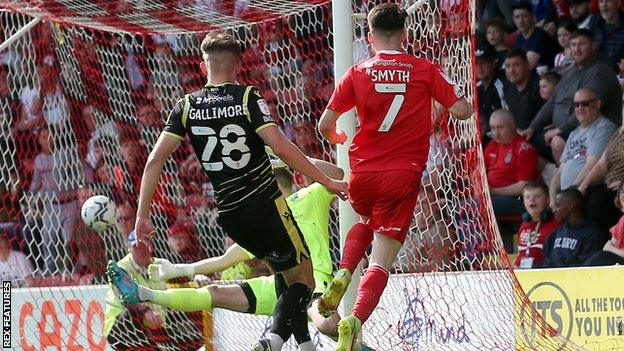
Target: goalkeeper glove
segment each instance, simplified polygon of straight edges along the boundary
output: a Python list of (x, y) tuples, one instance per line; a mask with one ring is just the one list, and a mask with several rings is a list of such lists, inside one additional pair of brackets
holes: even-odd
[(150, 280), (157, 281), (167, 281), (167, 280), (179, 277), (192, 277), (194, 274), (194, 267), (189, 264), (174, 264), (169, 261), (165, 259), (160, 258), (156, 258), (153, 263), (148, 266), (148, 275)]

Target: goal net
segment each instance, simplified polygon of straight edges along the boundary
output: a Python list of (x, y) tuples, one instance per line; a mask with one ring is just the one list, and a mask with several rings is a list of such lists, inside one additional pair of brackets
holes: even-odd
[[(66, 349), (110, 349), (110, 342), (124, 342), (138, 350), (192, 350), (206, 343), (217, 350), (248, 349), (268, 329), (269, 317), (242, 316), (217, 309), (205, 322), (198, 313), (176, 313), (145, 306), (127, 313), (129, 317), (110, 326), (105, 321), (105, 261), (121, 259), (127, 254), (126, 239), (133, 225), (142, 168), (176, 100), (206, 83), (199, 69), (199, 43), (209, 30), (226, 30), (243, 42), (244, 52), (239, 82), (258, 86), (283, 132), (309, 156), (335, 162), (335, 152), (319, 135), (315, 127), (333, 89), (332, 9), (330, 0), (161, 0), (108, 1), (104, 0), (14, 0), (4, 3), (5, 11), (0, 12), (0, 39), (7, 39), (37, 17), (42, 19), (0, 53), (1, 104), (0, 113), (0, 170), (1, 228), (13, 249), (24, 253), (28, 259), (6, 279), (14, 281), (13, 313), (20, 326), (13, 334), (13, 348), (39, 351), (51, 346)], [(412, 229), (398, 258), (386, 294), (363, 331), (365, 343), (378, 350), (448, 349), (483, 350), (559, 350), (576, 348), (543, 321), (521, 290), (506, 258), (490, 206), (475, 118), (467, 122), (452, 121), (438, 108), (432, 117), (436, 127)], [(187, 262), (222, 254), (229, 243), (217, 222), (214, 196), (210, 182), (198, 169), (193, 152), (184, 143), (167, 163), (154, 202), (152, 220), (157, 230), (153, 255), (175, 262)], [(432, 60), (473, 99), (472, 41), (475, 0), (420, 1), (402, 1), (413, 10), (409, 18), (407, 51)], [(105, 194), (116, 202), (119, 214), (116, 227), (103, 234), (93, 233), (80, 222), (80, 203), (93, 194)], [(371, 55), (364, 16), (353, 17), (353, 62), (359, 62)], [(335, 263), (340, 258), (337, 205), (330, 212), (330, 245)], [(263, 268), (252, 262), (210, 279), (242, 279)], [(352, 0), (353, 13), (365, 14), (376, 2)], [(312, 331), (319, 349), (330, 349), (334, 342)], [(295, 174), (295, 187), (307, 186), (307, 179)], [(154, 313), (167, 322), (153, 327)], [(24, 271), (31, 267), (33, 280)]]

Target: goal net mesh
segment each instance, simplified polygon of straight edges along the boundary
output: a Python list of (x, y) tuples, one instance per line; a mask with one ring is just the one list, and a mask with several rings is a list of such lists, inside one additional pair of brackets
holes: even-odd
[[(239, 82), (256, 86), (262, 93), (284, 134), (310, 156), (335, 162), (335, 153), (314, 128), (333, 90), (333, 51), (331, 2), (320, 0), (161, 0), (108, 1), (104, 0), (14, 0), (4, 3), (5, 11), (0, 12), (0, 39), (7, 39), (35, 17), (44, 19), (0, 53), (1, 106), (0, 131), (1, 227), (13, 248), (26, 254), (34, 279), (24, 278), (25, 274), (12, 275), (13, 285), (41, 292), (52, 286), (70, 286), (51, 298), (81, 299), (92, 294), (92, 287), (105, 284), (105, 263), (108, 259), (119, 260), (127, 254), (126, 239), (133, 226), (142, 169), (174, 103), (186, 93), (206, 84), (199, 68), (199, 43), (209, 30), (225, 30), (238, 38), (245, 46)], [(544, 323), (523, 293), (507, 261), (490, 204), (475, 118), (464, 123), (450, 119), (442, 109), (434, 108), (435, 132), (411, 231), (395, 264), (394, 274), (381, 303), (364, 329), (364, 341), (377, 350), (450, 349), (487, 350), (559, 350), (576, 348)], [(209, 179), (203, 175), (189, 146), (183, 143), (167, 163), (153, 203), (152, 219), (155, 226), (154, 255), (175, 262), (189, 262), (222, 254), (229, 243), (217, 222), (214, 196)], [(434, 62), (474, 100), (473, 53), (475, 0), (402, 1), (415, 10), (409, 17), (407, 51)], [(134, 311), (128, 324), (118, 323), (109, 336), (142, 350), (161, 349), (197, 349), (203, 342), (201, 318), (194, 314), (165, 312), (166, 328), (146, 328), (146, 309)], [(233, 318), (221, 322), (215, 314), (213, 331), (215, 340), (224, 332), (223, 341), (213, 343), (216, 350), (248, 349), (266, 330), (267, 318)], [(91, 231), (80, 220), (80, 204), (93, 194), (105, 194), (116, 202), (119, 214), (117, 226), (102, 235)], [(71, 320), (44, 318), (25, 321), (23, 333), (32, 335), (13, 342), (21, 349), (43, 349), (46, 344), (68, 349), (73, 337), (59, 338), (47, 332)], [(353, 0), (353, 62), (360, 62), (371, 55), (364, 15), (377, 2)], [(77, 333), (98, 335), (94, 341), (86, 335), (72, 336), (84, 341), (85, 348), (105, 345), (103, 321)], [(329, 222), (333, 261), (339, 261), (338, 206), (334, 204)], [(240, 279), (263, 269), (253, 262), (211, 279)], [(295, 173), (295, 187), (307, 186), (308, 180)], [(319, 336), (320, 349), (329, 349), (334, 343)], [(34, 312), (44, 308), (44, 300), (34, 302)]]

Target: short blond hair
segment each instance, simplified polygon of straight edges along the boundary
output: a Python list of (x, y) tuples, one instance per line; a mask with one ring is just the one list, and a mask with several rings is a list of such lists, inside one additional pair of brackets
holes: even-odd
[(240, 59), (241, 53), (241, 45), (234, 36), (221, 32), (211, 32), (206, 35), (201, 44), (201, 48), (202, 56), (205, 61), (209, 60), (211, 55), (225, 52), (230, 53)]

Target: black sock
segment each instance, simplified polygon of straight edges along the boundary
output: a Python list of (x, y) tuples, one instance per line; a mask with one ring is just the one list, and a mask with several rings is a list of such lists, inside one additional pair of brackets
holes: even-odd
[(285, 280), (282, 274), (280, 273), (279, 273), (274, 276), (276, 289), (276, 293), (278, 298), (288, 290), (288, 285)]
[(298, 345), (311, 340), (308, 327), (307, 308), (308, 303), (306, 303), (304, 307), (304, 313), (298, 313), (293, 316), (293, 334)]
[(274, 312), (274, 317), (271, 332), (280, 336), (286, 342), (295, 329), (300, 333), (301, 328), (302, 315), (305, 322), (306, 334), (307, 332), (307, 316), (306, 312), (308, 303), (311, 297), (310, 289), (304, 284), (300, 282), (295, 282), (289, 286), (287, 290), (281, 295), (276, 304)]

